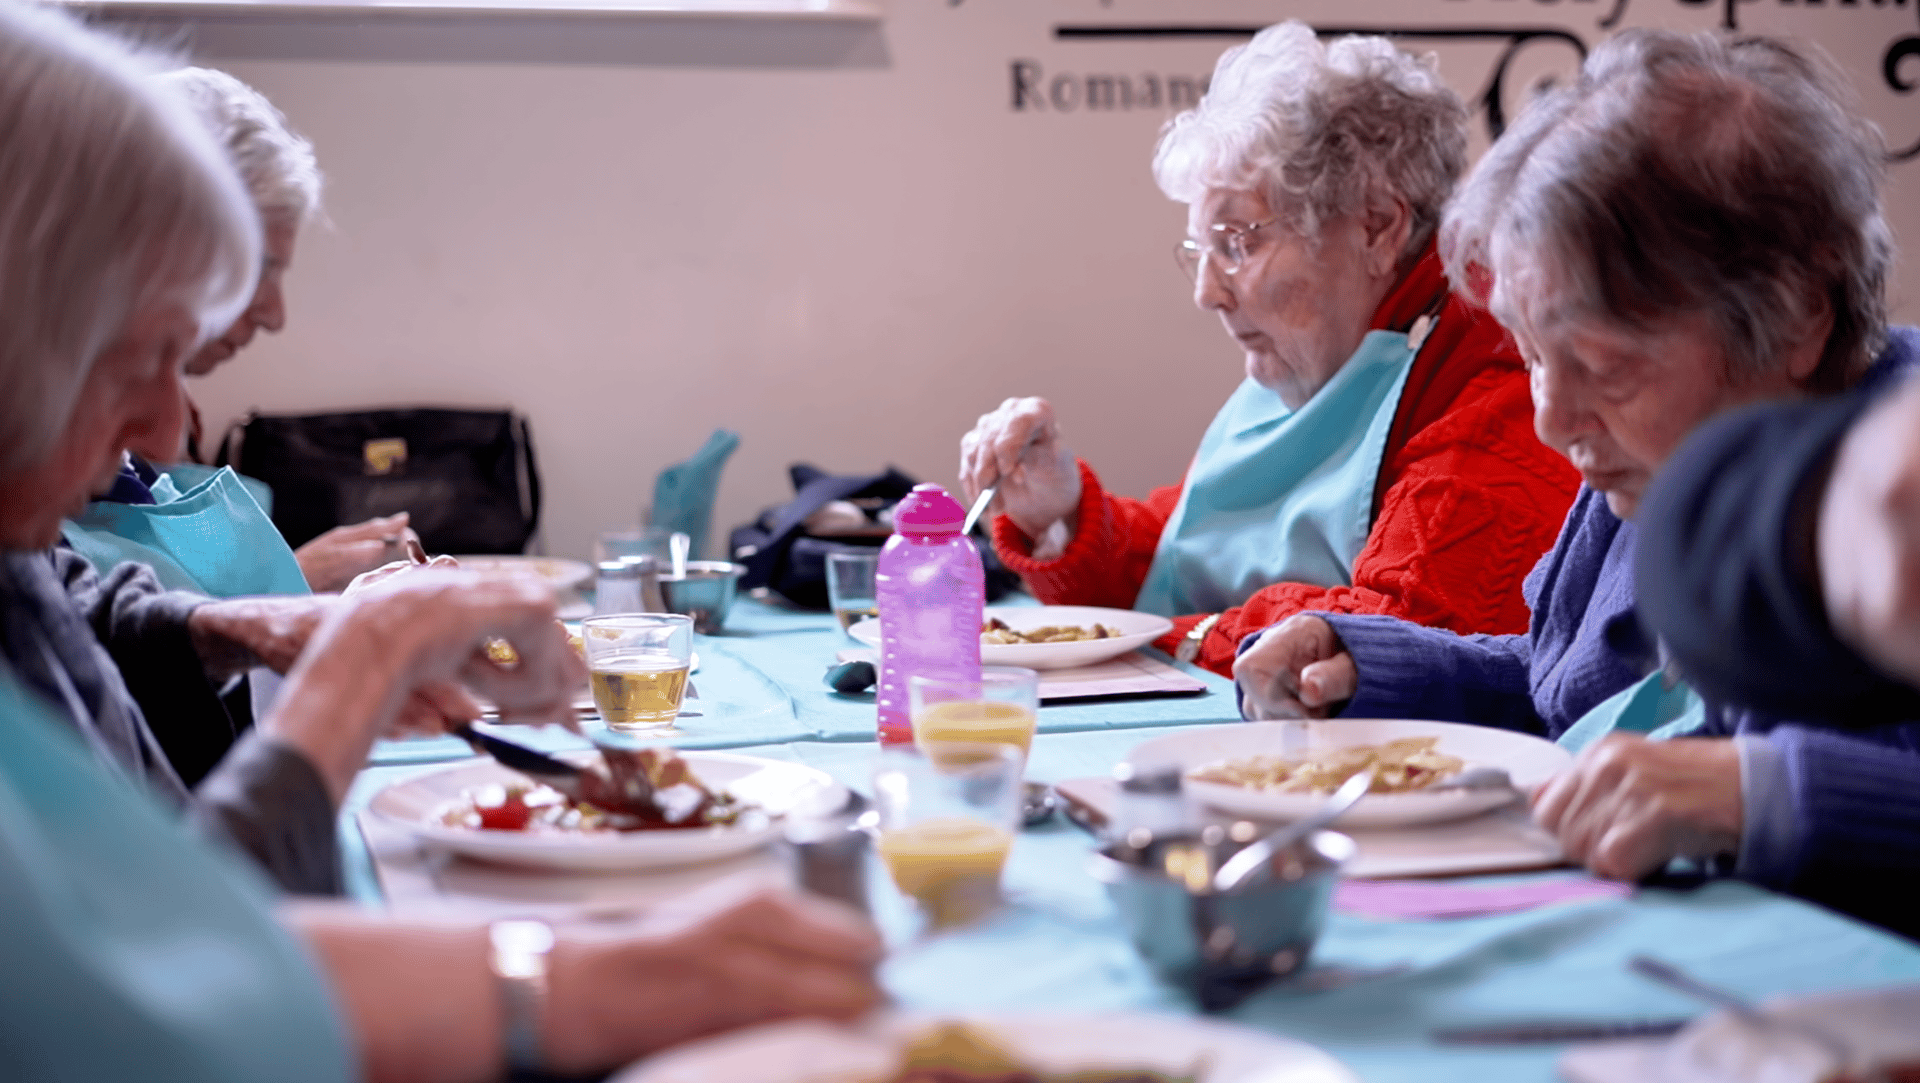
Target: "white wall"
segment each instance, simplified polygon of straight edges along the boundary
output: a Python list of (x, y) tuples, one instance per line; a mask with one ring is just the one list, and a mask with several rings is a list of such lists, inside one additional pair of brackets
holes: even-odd
[[(1111, 0), (896, 0), (885, 23), (860, 29), (709, 23), (478, 30), (451, 23), (389, 27), (204, 25), (201, 53), (267, 92), (319, 148), (332, 225), (306, 231), (289, 282), (291, 324), (195, 388), (210, 423), (254, 409), (286, 412), (397, 403), (512, 404), (532, 415), (549, 496), (548, 551), (585, 556), (597, 530), (632, 518), (657, 469), (691, 452), (716, 425), (745, 437), (722, 483), (715, 535), (786, 496), (785, 464), (804, 459), (843, 473), (894, 464), (930, 480), (950, 481), (960, 433), (1005, 395), (1040, 394), (1055, 400), (1073, 443), (1124, 493), (1176, 481), (1208, 418), (1238, 378), (1239, 356), (1211, 318), (1194, 310), (1169, 254), (1184, 218), (1153, 186), (1146, 163), (1166, 108), (1085, 108), (1085, 74), (1122, 73), (1142, 98), (1150, 75), (1201, 78), (1231, 38), (1056, 39), (1056, 24), (1258, 24), (1293, 15), (1326, 27), (1560, 27), (1592, 46), (1619, 5), (1622, 25), (1718, 26), (1730, 10), (1743, 29), (1812, 35), (1837, 55), (1896, 147), (1920, 141), (1920, 108), (1881, 77), (1891, 43), (1916, 34), (1917, 5), (1803, 6), (1780, 0), (1380, 0)], [(1416, 39), (1464, 94), (1480, 95), (1506, 41)], [(1544, 40), (1520, 50), (1506, 84), (1509, 111), (1536, 80), (1573, 67), (1572, 48)], [(1920, 160), (1894, 166), (1888, 204), (1909, 253), (1920, 231)], [(1014, 108), (1013, 61), (1036, 61), (1048, 90), (1059, 74), (1073, 110)], [(1920, 322), (1912, 266), (1895, 285), (1895, 313)], [(1895, 75), (1920, 82), (1920, 55)]]

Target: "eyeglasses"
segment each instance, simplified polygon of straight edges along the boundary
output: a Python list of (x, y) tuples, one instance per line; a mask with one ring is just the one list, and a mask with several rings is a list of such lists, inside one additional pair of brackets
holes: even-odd
[(1233, 275), (1240, 269), (1249, 255), (1247, 237), (1254, 232), (1277, 223), (1280, 219), (1276, 216), (1265, 220), (1242, 226), (1219, 223), (1210, 226), (1208, 242), (1204, 245), (1190, 238), (1179, 242), (1174, 251), (1176, 261), (1191, 282), (1197, 282), (1203, 261), (1209, 260), (1226, 275)]

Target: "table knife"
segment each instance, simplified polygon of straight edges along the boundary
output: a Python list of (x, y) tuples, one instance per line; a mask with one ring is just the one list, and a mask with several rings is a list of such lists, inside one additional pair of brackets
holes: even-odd
[(1671, 1036), (1691, 1022), (1691, 1018), (1676, 1017), (1609, 1021), (1522, 1021), (1493, 1024), (1437, 1028), (1430, 1033), (1436, 1043), (1447, 1045), (1497, 1045), (1552, 1044)]

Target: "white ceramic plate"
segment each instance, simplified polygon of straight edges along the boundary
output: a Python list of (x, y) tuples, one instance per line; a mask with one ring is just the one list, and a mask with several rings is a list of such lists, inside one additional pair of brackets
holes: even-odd
[(462, 568), (488, 573), (537, 575), (558, 588), (578, 588), (592, 579), (594, 573), (591, 565), (575, 560), (537, 556), (505, 555), (475, 555), (455, 557)]
[[(982, 664), (1026, 667), (1042, 671), (1093, 665), (1144, 646), (1170, 631), (1173, 622), (1155, 614), (1109, 608), (1072, 606), (986, 607), (986, 618), (998, 618), (1018, 631), (1049, 625), (1093, 626), (1096, 622), (1121, 632), (1119, 636), (1096, 640), (1038, 644), (982, 644)], [(877, 650), (880, 646), (880, 621), (868, 618), (853, 625), (848, 631), (852, 638)]]
[[(441, 811), (472, 789), (489, 784), (525, 784), (526, 778), (490, 760), (472, 760), (393, 783), (378, 793), (369, 804), (372, 811), (405, 827), (425, 844), (473, 858), (518, 866), (577, 871), (646, 869), (697, 863), (750, 851), (770, 841), (780, 830), (775, 818), (805, 801), (836, 807), (846, 800), (846, 789), (820, 770), (792, 763), (718, 752), (685, 752), (683, 756), (704, 783), (764, 808), (769, 814), (738, 825), (700, 829), (597, 834), (524, 833), (450, 827), (438, 822)], [(596, 753), (563, 753), (563, 757), (582, 763)]]
[[(990, 1031), (1017, 1057), (1046, 1075), (1139, 1067), (1182, 1077), (1203, 1064), (1205, 1083), (1358, 1083), (1358, 1077), (1329, 1055), (1300, 1041), (1216, 1022), (1175, 1017), (1105, 1013), (1095, 1015), (969, 1014), (964, 1019)], [(653, 1057), (614, 1077), (614, 1083), (884, 1083), (897, 1073), (903, 1041), (937, 1020), (921, 1014), (880, 1017), (856, 1030), (813, 1021), (776, 1024), (679, 1047)]]
[[(1523, 790), (1541, 783), (1573, 762), (1569, 752), (1539, 737), (1491, 727), (1415, 720), (1334, 719), (1286, 722), (1255, 722), (1187, 730), (1145, 742), (1128, 753), (1128, 761), (1138, 765), (1177, 763), (1189, 770), (1224, 760), (1255, 755), (1301, 757), (1318, 748), (1381, 743), (1403, 737), (1439, 737), (1438, 751), (1460, 757), (1467, 767), (1492, 766), (1507, 769), (1516, 787)], [(1342, 828), (1397, 827), (1458, 820), (1511, 802), (1514, 794), (1496, 790), (1365, 795), (1339, 823)], [(1203, 804), (1237, 815), (1273, 820), (1293, 820), (1312, 813), (1325, 795), (1263, 792), (1225, 784), (1187, 779), (1185, 790)]]

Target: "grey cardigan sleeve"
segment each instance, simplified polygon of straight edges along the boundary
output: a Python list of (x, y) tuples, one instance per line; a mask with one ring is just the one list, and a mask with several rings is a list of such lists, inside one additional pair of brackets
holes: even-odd
[(298, 894), (340, 894), (343, 886), (334, 809), (318, 770), (297, 752), (254, 731), (239, 738), (193, 646), (187, 622), (192, 611), (210, 599), (187, 592), (165, 591), (147, 566), (126, 562), (99, 576), (84, 558), (68, 550), (55, 550), (55, 567), (71, 601), (109, 652), (148, 726), (171, 758), (197, 754), (215, 765), (194, 788), (184, 815), (205, 836), (222, 841), (251, 858), (285, 890)]

